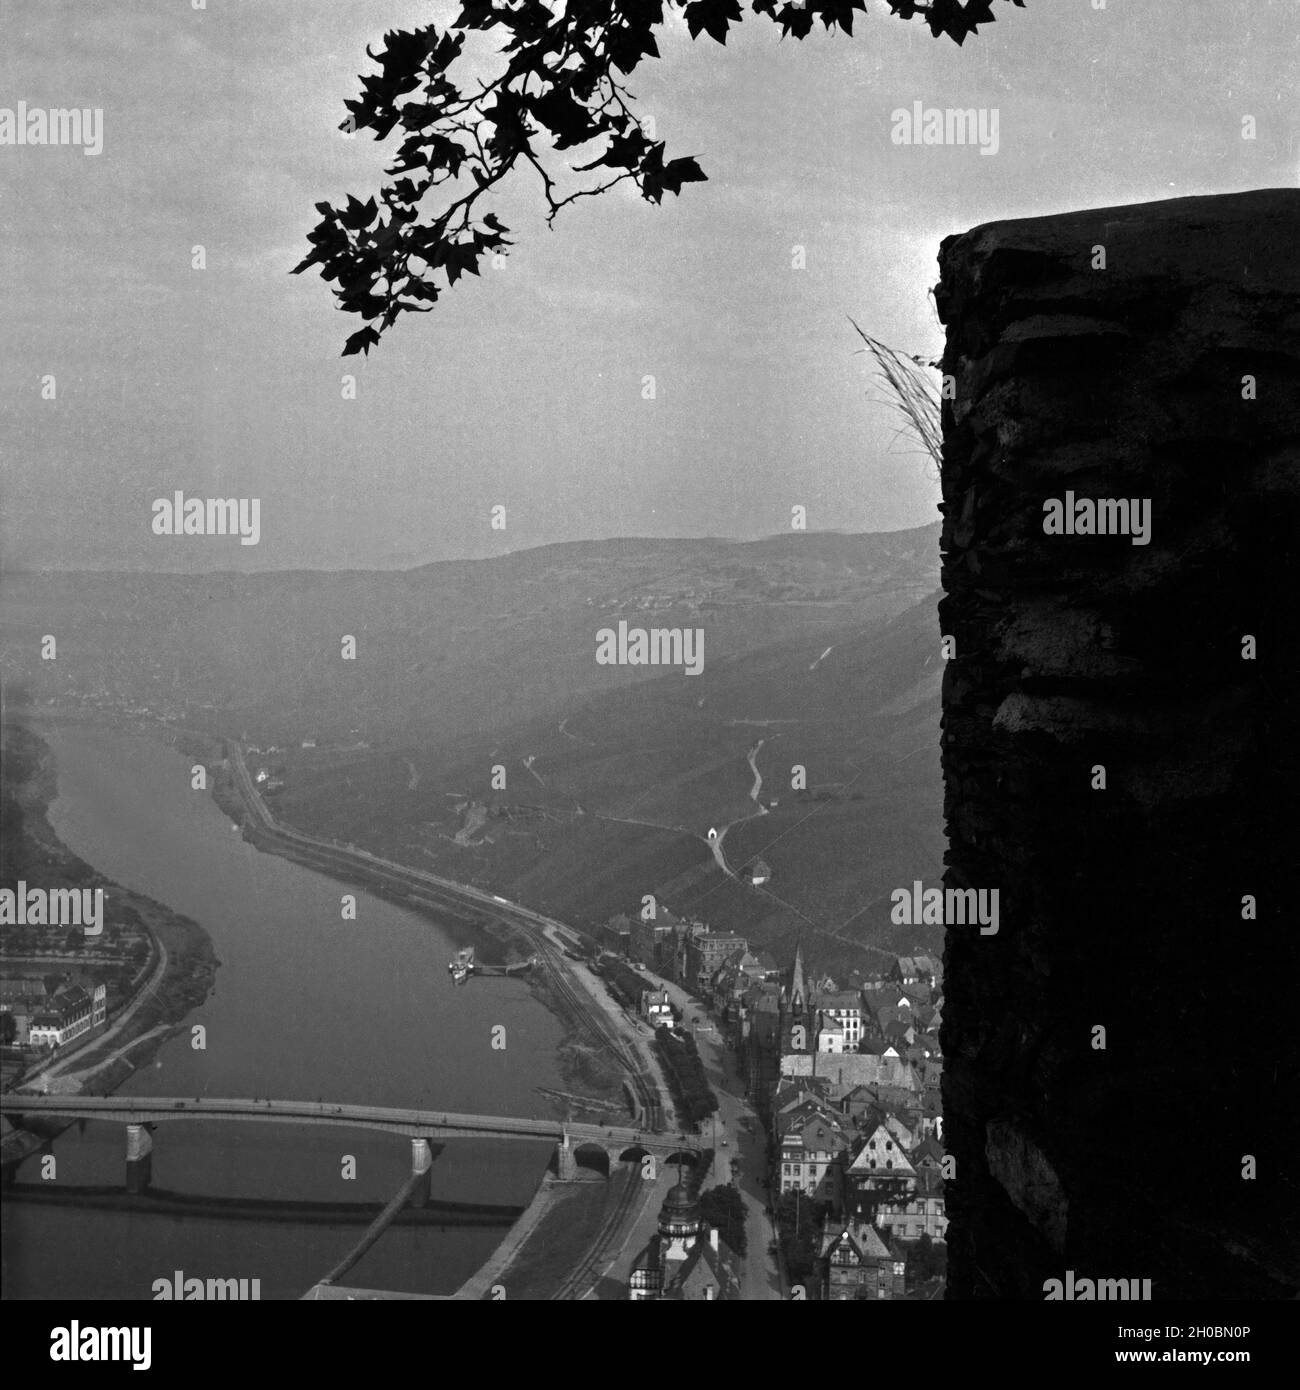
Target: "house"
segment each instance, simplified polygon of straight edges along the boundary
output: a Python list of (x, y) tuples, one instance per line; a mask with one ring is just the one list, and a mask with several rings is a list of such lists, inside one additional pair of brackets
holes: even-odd
[(666, 914), (662, 920), (643, 920), (639, 916), (631, 919), (629, 954), (660, 975), (675, 976), (675, 958), (677, 943), (677, 936), (671, 914)]
[(912, 1067), (902, 1059), (850, 1053), (835, 1055), (794, 1052), (781, 1056), (780, 1069), (782, 1076), (790, 1078), (821, 1076), (830, 1081), (841, 1097), (857, 1086), (887, 1087), (906, 1095), (910, 1093), (920, 1094), (922, 1087), (920, 1078)]
[[(898, 1115), (891, 1108), (884, 1116), (883, 1125), (905, 1152), (912, 1151), (919, 1141), (919, 1135), (909, 1128)], [(915, 1167), (915, 1160), (909, 1155), (909, 1160)]]
[(941, 1171), (945, 1152), (941, 1142), (936, 1137), (926, 1137), (914, 1146), (909, 1153), (909, 1160), (918, 1173), (925, 1171)]
[[(930, 985), (933, 981), (936, 973), (936, 963), (932, 957), (926, 955), (898, 957), (887, 978), (905, 986), (920, 984)], [(941, 967), (938, 968), (941, 977)]]
[[(875, 1109), (877, 1102), (875, 1089), (865, 1084), (854, 1086), (844, 1095), (841, 1101), (843, 1110), (855, 1123)], [(877, 1118), (872, 1124), (872, 1128), (881, 1121)]]
[(863, 1033), (863, 1013), (860, 992), (853, 990), (843, 990), (825, 994), (818, 1001), (822, 1014), (840, 1025), (843, 1031), (845, 1050), (857, 1050)]
[(902, 1143), (906, 1152), (926, 1133), (923, 1113), (915, 1097), (908, 1096), (904, 1101), (892, 1098), (881, 1099), (878, 1088), (865, 1093), (875, 1097), (866, 1104), (858, 1103), (854, 1106), (853, 1119), (863, 1139), (871, 1135), (882, 1125)]
[(840, 1168), (850, 1146), (850, 1139), (839, 1119), (830, 1111), (815, 1103), (808, 1103), (782, 1119), (779, 1128), (780, 1193), (801, 1192), (813, 1200), (838, 1201), (840, 1197)]
[(916, 971), (918, 982), (928, 986), (942, 980), (942, 964), (929, 955), (914, 956), (914, 967)]
[(827, 1113), (838, 1119), (838, 1113), (831, 1097), (831, 1086), (820, 1078), (806, 1078), (779, 1084), (772, 1099), (770, 1111), (773, 1133), (778, 1138), (793, 1123), (797, 1112), (806, 1107), (809, 1113)]
[(770, 866), (760, 858), (756, 858), (744, 867), (741, 871), (741, 878), (755, 887), (761, 886), (769, 881), (772, 875)]
[(881, 1124), (869, 1135), (860, 1152), (851, 1166), (851, 1171), (862, 1174), (868, 1183), (875, 1176), (915, 1178), (916, 1171), (909, 1159), (905, 1147), (886, 1122)]
[(100, 983), (92, 986), (90, 992), (78, 985), (72, 985), (62, 988), (47, 1001), (46, 1006), (32, 1014), (27, 1039), (32, 1046), (60, 1047), (90, 1031), (106, 1019), (106, 985)]
[(816, 1051), (825, 1054), (843, 1054), (846, 1050), (845, 1030), (839, 1023), (823, 1015), (823, 1021), (819, 1024), (816, 1036)]
[(864, 1008), (867, 1014), (874, 1017), (881, 1007), (895, 1005), (899, 999), (905, 997), (903, 988), (892, 980), (883, 982), (869, 982), (863, 986), (861, 993)]
[(933, 1240), (945, 1241), (947, 1226), (943, 1179), (937, 1170), (920, 1170), (906, 1193), (896, 1197), (882, 1199), (874, 1208), (874, 1220), (880, 1230), (898, 1239), (915, 1240), (926, 1234)]
[(653, 1028), (657, 1028), (661, 1025), (671, 1027), (675, 1018), (667, 990), (648, 990), (641, 993), (640, 1012)]
[(770, 962), (769, 956), (766, 963), (763, 958), (764, 953), (758, 955), (746, 950), (733, 963), (738, 973), (742, 975), (748, 984), (759, 984), (767, 981), (774, 968)]
[(933, 1097), (937, 1103), (941, 1101), (941, 1090), (943, 1070), (943, 1061), (938, 1058), (933, 1058), (926, 1061), (917, 1069), (924, 1097), (928, 1100)]
[(661, 1208), (657, 1230), (633, 1264), (629, 1279), (629, 1301), (730, 1301), (739, 1298), (739, 1284), (734, 1272), (735, 1258), (715, 1228), (709, 1227), (702, 1217), (700, 1204), (681, 1177), (669, 1191)]
[(822, 1243), (824, 1298), (833, 1301), (902, 1300), (905, 1292), (905, 1255), (897, 1247), (891, 1248), (870, 1224), (849, 1222), (839, 1229), (828, 1227)]
[(682, 983), (691, 990), (706, 994), (713, 977), (731, 955), (744, 955), (748, 948), (748, 942), (744, 937), (728, 932), (715, 932), (701, 925), (693, 928), (685, 938), (685, 969)]
[(599, 942), (604, 950), (624, 958), (629, 958), (632, 954), (632, 924), (626, 914), (616, 914), (605, 923), (600, 930)]
[(768, 950), (760, 950), (753, 954), (757, 968), (761, 973), (762, 980), (779, 983), (780, 967), (775, 957)]
[(877, 1213), (884, 1203), (905, 1203), (916, 1184), (916, 1172), (908, 1160), (905, 1152), (882, 1123), (870, 1134), (845, 1170), (845, 1207), (860, 1220), (875, 1222)]

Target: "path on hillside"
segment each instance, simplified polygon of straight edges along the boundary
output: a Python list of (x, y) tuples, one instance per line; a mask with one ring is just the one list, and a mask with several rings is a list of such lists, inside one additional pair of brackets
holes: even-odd
[(739, 877), (727, 861), (723, 847), (723, 842), (728, 831), (734, 826), (767, 814), (769, 809), (758, 800), (763, 780), (756, 763), (757, 755), (766, 740), (761, 738), (747, 751), (746, 758), (755, 778), (749, 796), (757, 808), (754, 812), (729, 822), (720, 829), (712, 831), (706, 840), (718, 866), (727, 876), (734, 879)]
[(814, 671), (834, 649), (834, 645), (827, 647), (815, 661), (809, 666), (808, 671)]
[(757, 767), (756, 758), (766, 739), (759, 739), (757, 743), (751, 747), (747, 754), (747, 759), (754, 775), (754, 781), (750, 796), (761, 814), (767, 814), (767, 808), (762, 806), (759, 800), (759, 793), (761, 789), (763, 779)]
[(534, 777), (543, 788), (546, 789), (546, 784), (540, 775), (538, 774), (533, 766), (536, 756), (535, 754), (530, 754), (522, 759), (522, 764)]

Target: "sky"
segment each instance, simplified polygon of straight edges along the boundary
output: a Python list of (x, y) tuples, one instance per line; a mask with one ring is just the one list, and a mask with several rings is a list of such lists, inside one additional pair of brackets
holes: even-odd
[[(695, 154), (710, 179), (655, 207), (625, 187), (567, 208), (548, 231), (536, 174), (522, 170), (494, 206), (518, 242), (503, 265), (448, 291), (429, 315), (406, 315), (367, 358), (338, 356), (360, 321), (342, 313), (315, 271), (292, 277), (321, 200), (374, 194), (397, 140), (347, 139), (337, 128), (385, 29), (449, 22), (460, 8), (446, 0), (176, 0), (0, 0), (0, 106), (101, 108), (103, 149), (0, 145), (0, 568), (179, 570), (395, 567), (616, 535), (753, 538), (789, 530), (792, 507), (806, 507), (809, 530), (886, 531), (937, 520), (938, 478), (881, 396), (848, 320), (903, 350), (936, 357), (944, 339), (930, 299), (941, 238), (996, 219), (1297, 183), (1300, 138), (1293, 95), (1300, 66), (1300, 8), (1291, 0), (1027, 0), (959, 47), (869, 1), (852, 37), (817, 30), (800, 44), (749, 11), (724, 48), (671, 15), (659, 51), (627, 80), (671, 157)], [(174, 495), (260, 499), (260, 539), (154, 535), (152, 501)], [(998, 149), (893, 144), (891, 112), (914, 104), (998, 110)], [(505, 506), (506, 530), (490, 529), (492, 507)], [(598, 146), (557, 157), (587, 163)]]

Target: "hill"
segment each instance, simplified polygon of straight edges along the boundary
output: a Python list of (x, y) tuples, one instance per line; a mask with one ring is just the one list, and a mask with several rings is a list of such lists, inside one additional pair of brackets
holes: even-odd
[[(279, 750), (260, 756), (278, 782), (278, 813), (300, 826), (419, 862), (590, 925), (638, 905), (645, 892), (779, 947), (799, 929), (820, 933), (833, 953), (862, 943), (916, 946), (915, 930), (892, 931), (880, 902), (890, 888), (938, 875), (943, 845), (938, 747), (937, 526), (875, 535), (794, 534), (755, 541), (630, 539), (555, 545), (494, 559), (432, 564), (408, 571), (229, 575), (89, 574), (7, 575), (0, 584), (0, 631), (8, 663), (7, 702), (154, 719)], [(704, 634), (703, 672), (597, 664), (597, 633), (624, 620), (631, 626), (695, 629)], [(716, 864), (706, 835), (725, 828), (724, 853), (733, 870), (760, 852), (775, 872), (763, 890), (736, 883)], [(40, 660), (43, 635), (57, 636), (57, 660)], [(342, 659), (344, 637), (356, 639), (356, 660)]]

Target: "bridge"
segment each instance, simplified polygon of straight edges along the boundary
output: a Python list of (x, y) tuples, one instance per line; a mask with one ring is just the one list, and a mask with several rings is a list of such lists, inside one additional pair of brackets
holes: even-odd
[(460, 1138), (550, 1142), (555, 1144), (557, 1176), (562, 1180), (574, 1178), (580, 1151), (602, 1151), (610, 1168), (621, 1162), (639, 1163), (645, 1155), (696, 1162), (703, 1145), (697, 1137), (658, 1133), (632, 1127), (581, 1124), (552, 1119), (528, 1119), (293, 1100), (61, 1095), (27, 1095), (11, 1093), (0, 1096), (0, 1112), (21, 1128), (25, 1117), (115, 1121), (126, 1126), (127, 1190), (139, 1193), (149, 1186), (154, 1126), (169, 1122), (189, 1120), (255, 1122), (368, 1129), (411, 1139), (413, 1178), (419, 1179), (411, 1198), (413, 1206), (427, 1202), (432, 1158), (430, 1140)]

